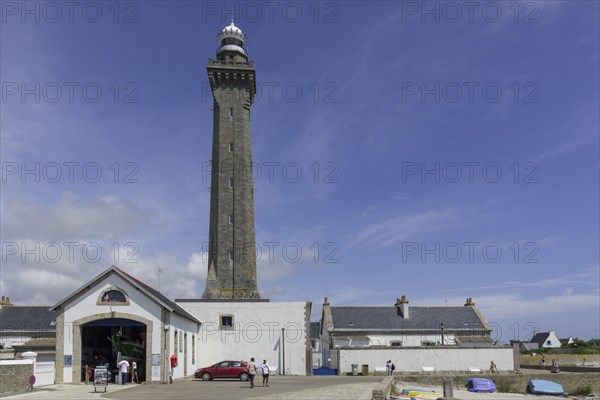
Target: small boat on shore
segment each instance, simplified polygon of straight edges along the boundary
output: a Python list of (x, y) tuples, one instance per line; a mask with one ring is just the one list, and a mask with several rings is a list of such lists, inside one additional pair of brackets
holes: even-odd
[(496, 388), (495, 384), (492, 380), (484, 378), (469, 378), (467, 383), (467, 387), (470, 392), (486, 392), (490, 393), (495, 392)]
[(561, 384), (552, 381), (546, 380), (530, 380), (527, 389), (527, 391), (533, 394), (556, 395), (564, 395), (564, 390)]

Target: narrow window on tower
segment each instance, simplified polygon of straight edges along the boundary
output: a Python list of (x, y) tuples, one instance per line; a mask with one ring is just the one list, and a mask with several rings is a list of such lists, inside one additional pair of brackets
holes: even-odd
[(229, 251), (229, 261), (234, 261), (234, 253), (233, 251)]
[(231, 142), (229, 145), (229, 151), (232, 152), (233, 152), (234, 146), (233, 142), (232, 144)]
[(233, 214), (229, 214), (229, 224), (233, 224), (234, 222), (234, 216)]
[(229, 117), (233, 117), (233, 108), (229, 108)]
[(233, 188), (234, 187), (234, 183), (233, 178), (229, 178), (229, 188)]

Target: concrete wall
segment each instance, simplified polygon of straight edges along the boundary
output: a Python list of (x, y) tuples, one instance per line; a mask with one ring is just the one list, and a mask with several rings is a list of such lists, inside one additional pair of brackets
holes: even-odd
[(378, 349), (353, 349), (347, 348), (339, 349), (339, 374), (345, 374), (351, 372), (351, 364), (358, 364), (360, 372), (363, 365), (369, 365), (369, 373), (375, 372), (375, 368), (385, 368), (386, 360), (391, 360), (396, 366), (395, 372), (401, 372), (422, 371), (422, 367), (434, 367), (436, 371), (466, 371), (470, 368), (479, 368), (484, 371), (488, 369), (492, 360), (496, 363), (498, 370), (503, 371), (514, 371), (513, 347), (474, 348), (454, 347), (437, 347), (422, 347), (420, 348)]
[[(310, 314), (310, 302), (279, 302), (209, 301), (177, 300), (177, 303), (203, 322), (199, 336), (197, 367), (205, 367), (223, 360), (249, 360), (253, 356), (259, 364), (265, 358), (272, 368), (276, 367), (278, 374), (282, 372), (283, 357), (282, 348), (285, 347), (285, 374), (302, 375), (310, 374), (312, 370), (312, 350), (310, 346), (309, 320)], [(233, 315), (234, 329), (220, 329), (220, 315)], [(282, 347), (282, 328), (285, 328), (285, 343)]]
[(0, 362), (0, 392), (24, 392), (29, 386), (28, 382), (29, 378), (33, 373), (34, 364), (32, 360), (4, 360)]
[[(197, 342), (199, 331), (197, 324), (176, 314), (171, 314), (171, 334), (169, 343), (170, 347), (169, 354), (175, 354), (175, 329), (177, 332), (178, 341), (177, 348), (178, 366), (173, 369), (173, 379), (178, 379), (192, 375), (197, 368)], [(196, 341), (196, 346), (193, 346), (193, 341)], [(196, 354), (192, 354), (192, 351), (196, 351)]]

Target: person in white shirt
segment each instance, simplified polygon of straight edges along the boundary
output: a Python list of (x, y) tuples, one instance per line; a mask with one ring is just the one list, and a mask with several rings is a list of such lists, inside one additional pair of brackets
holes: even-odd
[(135, 360), (133, 360), (132, 363), (131, 367), (132, 379), (132, 383), (139, 383), (139, 379), (137, 369), (137, 364)]
[(128, 375), (128, 370), (130, 365), (128, 361), (124, 359), (117, 364), (119, 368), (121, 375), (121, 384), (124, 385), (126, 384)]
[(263, 360), (263, 364), (261, 366), (263, 378), (263, 386), (269, 387), (268, 383), (269, 375), (269, 367), (267, 363), (267, 360)]
[(250, 384), (250, 388), (254, 388), (254, 379), (257, 371), (256, 368), (255, 359), (253, 358), (251, 358), (248, 368)]

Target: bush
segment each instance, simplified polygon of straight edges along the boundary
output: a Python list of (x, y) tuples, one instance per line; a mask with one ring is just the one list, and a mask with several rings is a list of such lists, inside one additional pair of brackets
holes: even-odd
[(589, 385), (580, 386), (575, 389), (570, 395), (577, 396), (587, 396), (591, 395), (593, 391), (592, 386), (588, 384)]

